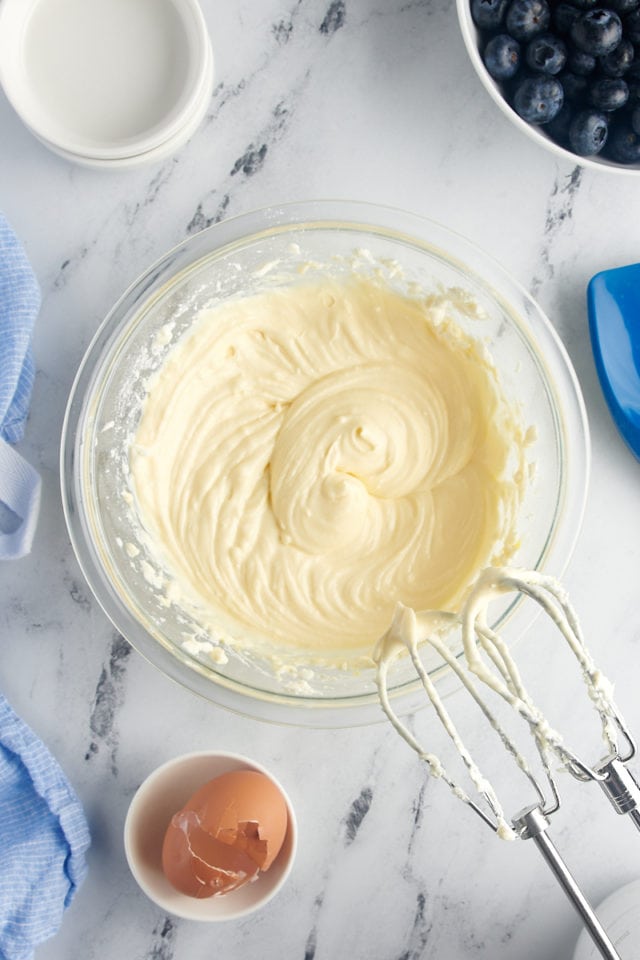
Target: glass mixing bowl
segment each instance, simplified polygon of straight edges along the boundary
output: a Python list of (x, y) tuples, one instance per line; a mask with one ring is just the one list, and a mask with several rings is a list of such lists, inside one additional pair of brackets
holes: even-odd
[[(258, 656), (229, 651), (227, 663), (214, 662), (203, 644), (184, 643), (203, 631), (188, 612), (169, 602), (161, 587), (162, 573), (135, 532), (139, 527), (133, 499), (128, 494), (128, 448), (140, 416), (147, 380), (203, 307), (279, 284), (350, 272), (374, 272), (387, 265), (387, 282), (404, 292), (416, 284), (425, 292), (454, 287), (467, 291), (484, 309), (484, 318), (458, 318), (468, 333), (486, 344), (499, 373), (504, 394), (538, 430), (530, 455), (536, 471), (522, 505), (519, 527), (521, 546), (511, 565), (561, 575), (572, 552), (583, 514), (589, 468), (588, 430), (583, 402), (572, 366), (552, 326), (532, 299), (493, 261), (465, 239), (434, 223), (405, 212), (361, 203), (321, 201), (285, 205), (253, 212), (215, 225), (172, 250), (133, 284), (104, 320), (84, 358), (71, 391), (63, 432), (61, 459), (63, 502), (72, 544), (90, 588), (115, 626), (142, 655), (176, 681), (217, 704), (259, 719), (315, 726), (355, 725), (382, 719), (372, 669), (327, 667), (304, 672), (305, 684), (296, 683), (296, 670), (282, 672)], [(400, 657), (390, 675), (390, 691), (398, 712), (413, 710), (424, 701), (410, 664)], [(534, 614), (516, 598), (495, 604), (493, 625), (513, 641), (527, 629)], [(426, 664), (441, 685), (452, 681), (440, 664)]]

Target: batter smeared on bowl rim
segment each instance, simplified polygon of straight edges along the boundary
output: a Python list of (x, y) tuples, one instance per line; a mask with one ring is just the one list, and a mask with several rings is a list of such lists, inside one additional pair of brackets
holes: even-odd
[(234, 623), (234, 638), (239, 644), (329, 658), (368, 659), (399, 601), (415, 609), (458, 608), (479, 572), (489, 564), (505, 563), (518, 549), (517, 522), (527, 476), (524, 453), (529, 437), (516, 410), (507, 403), (491, 359), (482, 344), (461, 330), (454, 314), (478, 309), (461, 291), (409, 297), (381, 281), (355, 275), (349, 279), (300, 281), (222, 303), (201, 313), (191, 330), (177, 343), (150, 382), (130, 457), (137, 510), (158, 561), (172, 578), (171, 601), (199, 612), (200, 621)]

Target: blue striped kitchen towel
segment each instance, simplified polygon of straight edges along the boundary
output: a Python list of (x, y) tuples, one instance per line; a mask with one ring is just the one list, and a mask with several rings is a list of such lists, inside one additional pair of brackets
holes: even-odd
[(40, 476), (12, 446), (22, 439), (30, 401), (34, 377), (34, 369), (31, 344), (33, 329), (40, 305), (39, 287), (24, 250), (4, 215), (0, 212), (0, 559), (9, 559), (23, 556), (30, 550), (39, 510), (40, 492)]
[(89, 844), (89, 832), (81, 805), (58, 764), (45, 746), (15, 713), (6, 700), (0, 694), (0, 960), (30, 960), (37, 945), (50, 937), (58, 930), (64, 912), (86, 872), (85, 852)]

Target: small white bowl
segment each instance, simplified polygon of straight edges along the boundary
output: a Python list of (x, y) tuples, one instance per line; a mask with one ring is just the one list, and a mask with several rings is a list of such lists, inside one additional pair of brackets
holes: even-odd
[(637, 175), (640, 170), (640, 164), (620, 164), (599, 156), (583, 157), (568, 150), (558, 144), (544, 131), (544, 127), (530, 124), (521, 118), (506, 100), (498, 84), (491, 76), (487, 70), (482, 59), (479, 42), (480, 36), (471, 16), (471, 0), (456, 0), (458, 19), (463, 39), (472, 64), (483, 86), (506, 117), (520, 130), (533, 141), (565, 160), (589, 169), (627, 175)]
[[(185, 919), (209, 922), (237, 919), (250, 913), (265, 905), (283, 886), (291, 870), (297, 848), (297, 826), (292, 804), (281, 784), (261, 765), (241, 755), (222, 752), (196, 752), (174, 758), (158, 768), (141, 784), (130, 805), (124, 825), (124, 848), (129, 867), (139, 886), (150, 899), (165, 911)], [(163, 873), (161, 859), (164, 836), (171, 818), (202, 785), (223, 773), (245, 769), (258, 771), (268, 777), (282, 793), (288, 809), (288, 826), (282, 848), (271, 866), (254, 881), (226, 894), (205, 899), (197, 899), (182, 894), (171, 885)]]
[(193, 113), (185, 119), (185, 124), (180, 130), (161, 144), (151, 150), (125, 157), (113, 159), (109, 158), (95, 158), (69, 152), (47, 141), (34, 130), (28, 126), (29, 131), (52, 152), (65, 159), (89, 168), (111, 171), (154, 163), (158, 163), (177, 152), (195, 133), (201, 124), (207, 112), (213, 91), (214, 73), (213, 55), (210, 51), (207, 60), (207, 69), (203, 81), (199, 98), (194, 105)]
[(0, 6), (0, 81), (12, 106), (27, 125), (45, 144), (76, 159), (119, 161), (154, 151), (182, 133), (201, 103), (204, 85), (208, 83), (212, 55), (207, 29), (198, 0), (62, 0), (4, 0)]

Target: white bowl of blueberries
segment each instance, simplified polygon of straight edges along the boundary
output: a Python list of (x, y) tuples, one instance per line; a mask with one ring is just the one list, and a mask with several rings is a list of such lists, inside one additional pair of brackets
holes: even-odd
[(518, 127), (552, 151), (588, 167), (626, 173), (640, 171), (640, 0), (457, 0), (458, 14), (464, 41), (477, 74), (493, 99)]

